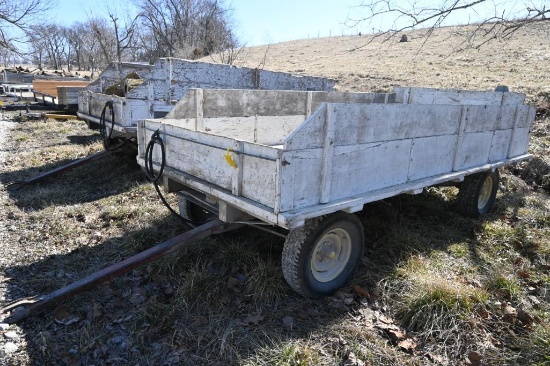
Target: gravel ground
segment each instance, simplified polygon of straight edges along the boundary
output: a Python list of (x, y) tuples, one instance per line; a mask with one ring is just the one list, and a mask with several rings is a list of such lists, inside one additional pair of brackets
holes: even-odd
[[(6, 297), (8, 280), (6, 277), (6, 268), (10, 267), (14, 262), (13, 257), (15, 250), (7, 244), (12, 242), (8, 220), (6, 220), (6, 212), (5, 208), (9, 205), (9, 196), (3, 182), (0, 182), (0, 207), (2, 207), (0, 215), (0, 301), (8, 301), (13, 300)], [(18, 362), (25, 362), (26, 355), (20, 330), (18, 327), (0, 323), (0, 365), (9, 365)], [(8, 121), (9, 116), (2, 114), (0, 121), (0, 166), (4, 167), (10, 150), (8, 141), (10, 130), (15, 124), (15, 122)]]

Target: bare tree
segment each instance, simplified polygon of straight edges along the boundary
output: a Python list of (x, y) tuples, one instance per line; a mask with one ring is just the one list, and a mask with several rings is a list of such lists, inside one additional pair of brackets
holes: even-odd
[(49, 61), (48, 60), (47, 45), (45, 41), (40, 34), (36, 33), (30, 33), (28, 41), (30, 47), (29, 52), (32, 58), (31, 59), (33, 63), (37, 65), (41, 71), (44, 67), (44, 63)]
[(210, 54), (219, 50), (237, 46), (230, 22), (230, 13), (219, 0), (133, 0), (140, 10), (140, 17), (143, 29), (150, 34), (155, 43), (156, 52), (159, 56), (178, 57), (199, 57)]
[(548, 1), (542, 0), (517, 1), (511, 2), (507, 0), (441, 0), (437, 1), (415, 0), (408, 1), (394, 0), (369, 0), (359, 5), (359, 11), (363, 13), (354, 19), (348, 19), (347, 23), (350, 27), (365, 23), (372, 25), (382, 22), (383, 26), (379, 29), (373, 28), (374, 37), (369, 38), (368, 43), (377, 38), (389, 39), (405, 31), (420, 28), (425, 30), (425, 36), (429, 37), (435, 29), (446, 24), (452, 17), (460, 15), (460, 23), (474, 25), (474, 29), (469, 34), (466, 41), (470, 46), (479, 47), (493, 39), (507, 39), (520, 28), (528, 24), (538, 21), (549, 20), (550, 9), (547, 9)]
[[(129, 12), (127, 11), (121, 11), (110, 7), (107, 12), (113, 29), (113, 34), (115, 38), (116, 48), (116, 58), (119, 63), (123, 60), (123, 53), (128, 49), (135, 47), (134, 41), (135, 39), (138, 17), (132, 17), (128, 16)], [(121, 19), (121, 13), (127, 15)]]
[(66, 51), (65, 47), (67, 42), (65, 36), (65, 29), (64, 27), (54, 23), (50, 23), (48, 24), (38, 24), (32, 27), (29, 36), (29, 42), (32, 48), (33, 53), (36, 53), (35, 57), (39, 56), (39, 67), (42, 67), (42, 63), (47, 63), (57, 70), (61, 69), (63, 63), (64, 55)]
[(84, 52), (84, 36), (86, 29), (84, 25), (80, 22), (76, 22), (71, 26), (66, 28), (65, 33), (65, 38), (66, 38), (68, 47), (73, 51), (73, 53), (69, 52), (67, 59), (67, 65), (76, 65), (77, 69), (81, 71), (85, 63), (83, 56)]
[(237, 60), (241, 54), (246, 45), (240, 46), (232, 46), (223, 49), (210, 55), (212, 59), (217, 62), (230, 65), (234, 65)]
[(6, 48), (13, 52), (18, 52), (15, 42), (21, 42), (21, 34), (27, 32), (29, 28), (40, 15), (51, 7), (53, 2), (45, 0), (0, 0), (0, 48)]
[(97, 17), (88, 20), (87, 24), (93, 36), (97, 51), (90, 55), (92, 56), (94, 65), (102, 68), (106, 66), (116, 59), (116, 40), (106, 19)]

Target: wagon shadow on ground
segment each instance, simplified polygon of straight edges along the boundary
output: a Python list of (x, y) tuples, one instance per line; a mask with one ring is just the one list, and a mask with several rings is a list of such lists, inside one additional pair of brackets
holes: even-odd
[[(247, 228), (203, 240), (171, 256), (132, 272), (64, 302), (63, 306), (23, 321), (20, 325), (24, 331), (32, 364), (135, 364), (146, 361), (152, 364), (230, 364), (291, 342), (305, 342), (320, 335), (337, 338), (340, 334), (330, 330), (334, 326), (351, 318), (364, 303), (344, 304), (334, 298), (307, 300), (293, 293), (284, 282), (280, 268), (283, 239)], [(371, 241), (355, 279), (343, 292), (352, 294), (351, 286), (357, 284), (369, 290), (376, 287), (378, 281), (394, 272), (399, 262), (412, 255), (427, 254), (435, 250), (445, 250), (450, 244), (471, 238), (484, 221), (463, 218), (452, 212), (454, 201), (443, 200), (439, 195), (430, 193), (414, 196), (400, 196), (367, 205), (359, 215), (366, 227), (366, 235)], [(173, 217), (165, 217), (140, 230), (124, 233), (121, 237), (106, 238), (96, 245), (85, 245), (67, 254), (53, 255), (33, 264), (6, 268), (6, 297), (12, 300), (24, 296), (48, 293), (108, 265), (175, 235), (183, 229)], [(344, 361), (345, 351), (337, 341), (326, 345)], [(476, 255), (476, 242), (472, 239), (470, 255), (475, 263), (483, 265), (483, 259)], [(503, 213), (497, 204), (496, 211), (488, 217), (493, 219)], [(372, 332), (373, 328), (366, 328), (363, 332)]]
[(29, 179), (74, 161), (70, 159), (66, 159), (47, 164), (40, 167), (36, 167), (9, 172), (0, 172), (0, 182), (9, 187), (7, 191), (18, 207), (33, 211), (38, 211), (50, 206), (85, 203), (125, 192), (131, 188), (135, 182), (144, 183), (148, 180), (133, 156), (116, 153), (91, 162), (84, 166), (78, 166), (66, 172), (26, 185), (20, 185), (14, 184), (10, 190), (9, 184)]
[(90, 145), (96, 142), (101, 141), (101, 136), (96, 133), (92, 133), (94, 134), (87, 135), (81, 136), (83, 135), (71, 135), (67, 136), (68, 141), (72, 144), (86, 146)]

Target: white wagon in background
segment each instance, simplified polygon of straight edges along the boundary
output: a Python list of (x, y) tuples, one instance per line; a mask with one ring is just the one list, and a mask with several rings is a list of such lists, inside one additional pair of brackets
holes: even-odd
[(144, 119), (138, 123), (138, 163), (157, 172), (162, 171), (165, 189), (180, 194), (180, 213), (198, 223), (208, 219), (207, 211), (227, 222), (241, 221), (277, 226), (288, 230), (282, 261), (284, 277), (293, 289), (308, 298), (330, 295), (349, 281), (361, 257), (364, 240), (362, 224), (353, 213), (362, 210), (365, 204), (400, 194), (419, 194), (425, 187), (453, 183), (460, 187), (459, 207), (465, 214), (476, 217), (487, 212), (494, 202), (498, 186), (498, 168), (531, 158), (528, 152), (529, 131), (535, 116), (535, 108), (524, 104), (525, 95), (508, 92), (485, 92), (412, 88), (395, 88), (393, 93), (353, 93), (241, 90), (190, 90), (164, 119)]
[(153, 65), (140, 63), (114, 62), (105, 69), (98, 78), (84, 89), (79, 99), (78, 117), (88, 122), (90, 127), (101, 127), (104, 137), (135, 139), (138, 119), (161, 118), (167, 115), (190, 88), (243, 89), (262, 89), (331, 91), (336, 81), (318, 77), (294, 75), (288, 73), (233, 66), (224, 64), (216, 64), (173, 58), (161, 58)]

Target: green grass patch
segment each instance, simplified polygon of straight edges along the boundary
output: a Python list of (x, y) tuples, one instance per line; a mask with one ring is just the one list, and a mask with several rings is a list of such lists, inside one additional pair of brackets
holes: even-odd
[(485, 288), (490, 292), (494, 294), (496, 298), (508, 300), (512, 300), (517, 301), (521, 296), (524, 292), (523, 288), (519, 282), (518, 279), (511, 275), (503, 271), (503, 272), (493, 274), (488, 276), (485, 284)]

